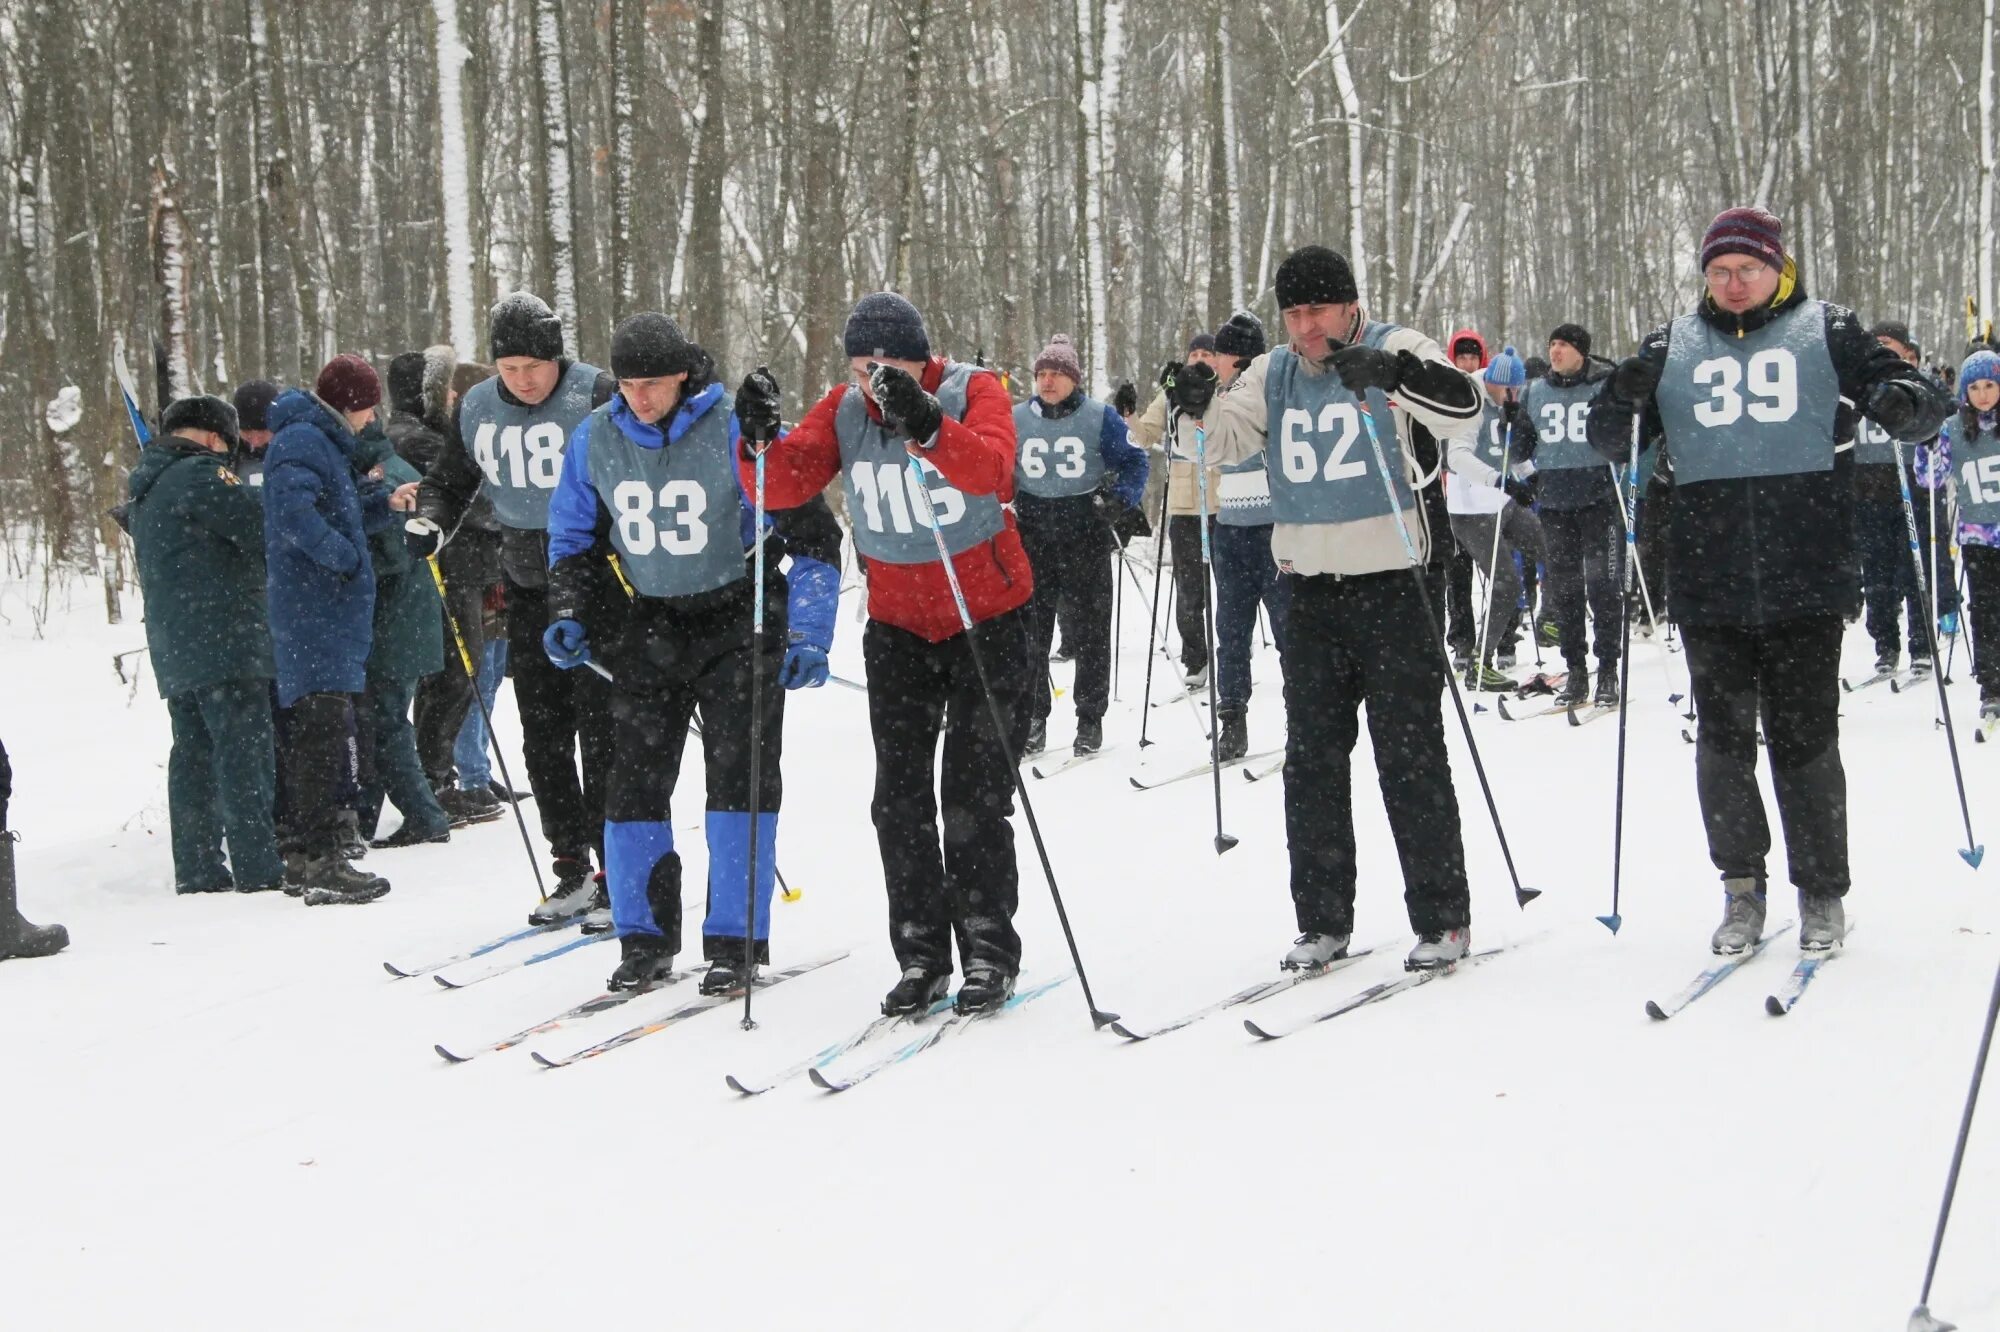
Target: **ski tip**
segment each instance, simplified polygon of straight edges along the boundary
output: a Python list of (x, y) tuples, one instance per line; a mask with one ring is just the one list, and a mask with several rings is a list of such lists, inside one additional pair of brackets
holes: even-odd
[(1566, 712), (1568, 724), (1573, 727), (1579, 727), (1583, 724), (1578, 715), (1577, 705), (1573, 703), (1567, 706)]
[(730, 1088), (738, 1093), (746, 1096), (753, 1094), (751, 1090), (745, 1086), (732, 1074), (725, 1074), (725, 1081)]
[(1038, 766), (1030, 766), (1031, 775), (1037, 779), (1046, 780), (1047, 776)]
[(1767, 1014), (1774, 1017), (1782, 1017), (1789, 1011), (1783, 1002), (1776, 995), (1767, 995), (1764, 1004)]
[(437, 974), (432, 977), (437, 985), (442, 988), (448, 990), (452, 990), (461, 987), (457, 984), (441, 974)]
[(1144, 791), (1148, 788), (1143, 783), (1135, 777), (1128, 777), (1128, 781), (1133, 789)]
[(1961, 850), (1957, 853), (1975, 870), (1979, 868), (1983, 859), (1984, 849), (1982, 844), (1966, 850)]
[(530, 1058), (538, 1066), (545, 1069), (552, 1069), (560, 1067), (565, 1061), (548, 1057), (537, 1051), (530, 1051)]
[(1225, 834), (1218, 834), (1213, 841), (1218, 855), (1225, 853), (1238, 845), (1240, 840), (1235, 837)]
[(1524, 909), (1528, 904), (1542, 895), (1542, 890), (1517, 884), (1515, 891), (1518, 907)]
[(392, 978), (406, 978), (414, 974), (400, 969), (393, 964), (385, 961), (383, 964), (384, 969)]
[(432, 1048), (446, 1063), (455, 1064), (466, 1062), (466, 1058), (458, 1056), (441, 1044), (437, 1044)]
[(808, 1070), (808, 1075), (813, 1084), (823, 1090), (828, 1091), (836, 1090), (835, 1086), (825, 1077), (821, 1070), (815, 1067)]
[(1271, 1040), (1276, 1039), (1276, 1035), (1260, 1027), (1252, 1019), (1245, 1019), (1243, 1024), (1247, 1032), (1261, 1040)]
[(1622, 916), (1616, 912), (1596, 917), (1597, 921), (1608, 929), (1613, 935), (1617, 934), (1622, 924)]
[(1146, 1038), (1144, 1034), (1135, 1032), (1119, 1021), (1114, 1021), (1108, 1024), (1111, 1030), (1119, 1036), (1129, 1041), (1139, 1041)]
[(1648, 1000), (1646, 1004), (1647, 1015), (1657, 1021), (1667, 1020), (1670, 1015), (1664, 1010), (1660, 1006), (1656, 1001)]

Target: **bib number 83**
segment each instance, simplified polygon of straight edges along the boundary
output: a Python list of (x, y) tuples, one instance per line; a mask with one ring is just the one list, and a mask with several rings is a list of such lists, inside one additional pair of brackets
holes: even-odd
[[(1316, 424), (1309, 410), (1287, 407), (1282, 418), (1280, 440), (1281, 463), (1286, 478), (1295, 483), (1310, 482), (1317, 477), (1326, 481), (1338, 481), (1365, 476), (1368, 469), (1365, 460), (1346, 458), (1359, 437), (1361, 427), (1357, 408), (1351, 403), (1327, 403), (1320, 408)], [(1306, 432), (1333, 440), (1322, 467), (1314, 441)]]
[[(1729, 426), (1739, 421), (1746, 411), (1753, 420), (1769, 424), (1790, 420), (1799, 408), (1797, 363), (1791, 351), (1774, 347), (1752, 355), (1745, 364), (1731, 357), (1717, 357), (1700, 363), (1693, 369), (1694, 384), (1709, 391), (1710, 398), (1693, 406), (1693, 415), (1702, 426), (1713, 428)], [(1745, 386), (1750, 394), (1746, 409)]]
[(655, 493), (645, 482), (634, 480), (621, 481), (611, 492), (621, 542), (627, 555), (641, 558), (659, 548), (673, 555), (693, 555), (705, 549), (710, 538), (705, 518), (706, 494), (698, 483), (686, 479), (667, 482), (657, 493), (658, 507), (665, 511), (673, 526), (659, 526), (654, 522)]

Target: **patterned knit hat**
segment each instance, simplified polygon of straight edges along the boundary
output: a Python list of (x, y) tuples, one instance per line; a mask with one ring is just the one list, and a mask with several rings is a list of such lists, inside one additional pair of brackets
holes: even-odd
[(1958, 373), (1957, 394), (1960, 403), (1967, 403), (1969, 387), (1980, 380), (1989, 380), (2000, 384), (2000, 355), (1990, 350), (1982, 349), (1971, 354), (1963, 362)]
[(1489, 384), (1502, 389), (1518, 389), (1524, 387), (1527, 381), (1525, 365), (1512, 346), (1508, 345), (1492, 359), (1486, 370), (1486, 379)]
[(1045, 370), (1054, 371), (1068, 377), (1074, 384), (1080, 384), (1083, 378), (1079, 359), (1070, 338), (1065, 334), (1058, 333), (1053, 335), (1034, 361), (1032, 371), (1038, 374)]
[(1779, 219), (1764, 209), (1753, 207), (1727, 209), (1716, 216), (1703, 236), (1698, 265), (1705, 270), (1715, 258), (1729, 254), (1743, 254), (1760, 260), (1778, 270), (1784, 266), (1783, 229)]

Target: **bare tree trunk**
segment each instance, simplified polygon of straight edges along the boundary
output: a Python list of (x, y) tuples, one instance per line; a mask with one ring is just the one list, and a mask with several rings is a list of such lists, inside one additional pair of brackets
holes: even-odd
[(549, 282), (553, 288), (553, 307), (563, 327), (566, 345), (574, 349), (579, 331), (576, 270), (575, 221), (570, 143), (570, 112), (559, 0), (534, 0), (533, 33), (539, 100)]
[(432, 0), (437, 29), (436, 48), (441, 154), (440, 203), (444, 226), (444, 257), (449, 340), (461, 358), (476, 356), (468, 154), (460, 75), (470, 54), (459, 37), (457, 0)]

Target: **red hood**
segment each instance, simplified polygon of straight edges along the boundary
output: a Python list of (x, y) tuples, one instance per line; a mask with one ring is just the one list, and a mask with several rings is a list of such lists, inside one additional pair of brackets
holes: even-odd
[(1447, 358), (1453, 356), (1455, 347), (1462, 339), (1470, 339), (1478, 344), (1479, 350), (1480, 368), (1486, 368), (1490, 359), (1490, 351), (1486, 340), (1475, 330), (1469, 327), (1457, 330), (1450, 334), (1445, 343), (1444, 347)]

